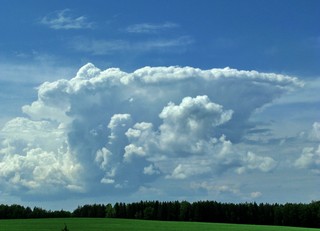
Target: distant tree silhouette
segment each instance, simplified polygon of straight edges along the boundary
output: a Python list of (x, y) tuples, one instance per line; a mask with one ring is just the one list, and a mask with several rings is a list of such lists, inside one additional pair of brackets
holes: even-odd
[(192, 221), (209, 222), (232, 223), (246, 224), (269, 225), (292, 226), (320, 228), (320, 201), (313, 201), (308, 204), (300, 204), (288, 203), (284, 204), (244, 203), (237, 204), (231, 203), (221, 203), (214, 201), (201, 201), (190, 203), (186, 201), (163, 202), (155, 201), (139, 201), (141, 202), (128, 203), (116, 202), (113, 207), (112, 204), (98, 204), (78, 206), (72, 213), (67, 211), (48, 211), (38, 207), (30, 208), (15, 204), (11, 205), (0, 204), (0, 219), (35, 218), (81, 217), (99, 217), (141, 219), (155, 220), (178, 221)]
[[(275, 204), (271, 204), (243, 203), (239, 204), (229, 203), (221, 203), (214, 201), (201, 201), (190, 203), (186, 201), (163, 202), (155, 201), (141, 201), (139, 202), (125, 204), (117, 202), (113, 207), (110, 203), (106, 207), (105, 213), (106, 217), (138, 219), (177, 221), (191, 221), (214, 222), (248, 224), (267, 225), (293, 226), (310, 227), (320, 227), (320, 202), (313, 202), (309, 204), (296, 204), (288, 203), (283, 205)], [(88, 207), (95, 208), (95, 205), (87, 205), (81, 208), (83, 209)], [(79, 208), (74, 211), (74, 216), (77, 216)]]

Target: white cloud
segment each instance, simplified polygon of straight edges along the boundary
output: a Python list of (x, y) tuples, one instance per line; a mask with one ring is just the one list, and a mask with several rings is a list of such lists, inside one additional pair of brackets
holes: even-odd
[(74, 189), (69, 185), (77, 185), (78, 188), (82, 188), (78, 181), (78, 175), (81, 171), (81, 165), (77, 162), (76, 158), (67, 147), (67, 143), (65, 131), (53, 123), (46, 121), (34, 121), (24, 118), (15, 118), (7, 123), (1, 131), (1, 135), (5, 137), (1, 144), (0, 155), (0, 169), (1, 182), (4, 184), (11, 184), (7, 189), (22, 189), (31, 194), (47, 194), (46, 190), (53, 190), (52, 193), (57, 189), (61, 190), (68, 189)]
[(311, 138), (315, 140), (320, 141), (320, 124), (319, 122), (315, 122), (313, 125), (311, 133)]
[(131, 119), (131, 118), (130, 114), (116, 114), (112, 116), (108, 125), (108, 127), (111, 131), (111, 133), (109, 137), (110, 138), (110, 142), (112, 142), (112, 139), (116, 139), (117, 137), (117, 133), (121, 133), (121, 130), (126, 127), (128, 122), (130, 123)]
[[(261, 73), (254, 71), (241, 71), (231, 68), (203, 70), (190, 67), (145, 67), (128, 74), (117, 68), (112, 68), (102, 71), (91, 64), (87, 64), (79, 70), (75, 77), (69, 80), (64, 79), (43, 83), (38, 89), (38, 99), (23, 107), (25, 117), (15, 118), (8, 122), (1, 130), (0, 161), (1, 189), (25, 196), (29, 193), (37, 194), (44, 191), (48, 194), (71, 190), (76, 193), (93, 193), (98, 194), (108, 189), (110, 193), (128, 193), (135, 191), (158, 178), (164, 181), (198, 179), (211, 180), (214, 175), (242, 168), (247, 171), (255, 171), (268, 172), (275, 167), (276, 161), (272, 157), (255, 154), (242, 147), (238, 149), (238, 144), (245, 133), (256, 125), (249, 120), (254, 111), (273, 101), (288, 91), (302, 85), (298, 79), (272, 73)], [(221, 192), (234, 190), (221, 187), (214, 189)]]
[(108, 166), (108, 164), (109, 160), (112, 155), (112, 154), (108, 149), (104, 148), (101, 148), (103, 149), (97, 151), (95, 161), (99, 164), (100, 168), (105, 170)]
[(168, 22), (162, 24), (158, 24), (144, 23), (131, 25), (126, 28), (126, 31), (130, 33), (156, 33), (162, 31), (179, 27), (179, 25), (174, 23)]
[(142, 156), (140, 157), (146, 156), (146, 152), (144, 151), (143, 147), (138, 147), (133, 144), (130, 144), (125, 147), (124, 160), (126, 161), (130, 161), (131, 157), (135, 155), (138, 156)]
[(64, 29), (62, 30), (79, 29), (89, 29), (93, 27), (93, 23), (92, 22), (88, 22), (86, 17), (84, 16), (80, 16), (76, 17), (72, 15), (71, 14), (71, 10), (67, 9), (62, 10), (54, 12), (44, 17), (40, 20), (40, 23), (50, 27), (52, 29), (59, 30)]
[(115, 181), (112, 179), (106, 178), (102, 178), (101, 181), (101, 183), (106, 184), (113, 184)]
[(314, 122), (311, 130), (307, 135), (309, 140), (305, 140), (308, 141), (312, 141), (312, 142), (309, 147), (304, 147), (300, 156), (295, 160), (294, 165), (296, 167), (302, 169), (308, 169), (317, 174), (320, 174), (320, 143), (319, 145), (320, 137), (320, 123), (318, 122)]
[(311, 147), (305, 148), (304, 148), (300, 157), (294, 163), (296, 167), (301, 168), (306, 168), (311, 170), (315, 173), (320, 174), (320, 145), (316, 148)]
[(251, 198), (255, 199), (261, 197), (262, 195), (262, 193), (258, 191), (254, 192), (253, 192), (250, 194)]
[(150, 164), (149, 166), (145, 167), (144, 166), (143, 172), (144, 174), (149, 175), (160, 174), (160, 171), (157, 169), (156, 169), (154, 165)]
[(160, 146), (164, 149), (173, 151), (177, 148), (181, 151), (185, 150), (195, 154), (203, 152), (206, 145), (206, 140), (210, 140), (210, 137), (214, 137), (214, 132), (213, 128), (230, 120), (233, 112), (230, 110), (224, 111), (222, 106), (211, 102), (207, 95), (203, 96), (198, 96), (195, 98), (187, 97), (183, 98), (181, 104), (177, 105), (170, 103), (165, 107), (163, 109), (159, 116), (163, 120), (163, 124), (159, 128), (160, 132)]
[(176, 167), (174, 169), (172, 173), (172, 174), (167, 176), (168, 179), (172, 178), (173, 179), (185, 179), (191, 177), (189, 176), (197, 175), (210, 172), (211, 170), (209, 166), (203, 167), (205, 166), (198, 166), (193, 163), (191, 164), (180, 164)]
[(191, 188), (195, 189), (197, 190), (202, 189), (206, 190), (209, 194), (215, 194), (226, 193), (239, 194), (240, 191), (239, 190), (238, 186), (233, 184), (219, 184), (208, 181), (201, 181), (203, 182), (199, 182), (195, 183), (196, 182), (191, 183)]
[(243, 160), (243, 166), (237, 169), (238, 174), (239, 173), (242, 173), (247, 170), (251, 170), (258, 169), (264, 172), (268, 172), (275, 168), (277, 163), (273, 158), (269, 157), (259, 156), (254, 153), (250, 152), (249, 152), (243, 157), (242, 162)]

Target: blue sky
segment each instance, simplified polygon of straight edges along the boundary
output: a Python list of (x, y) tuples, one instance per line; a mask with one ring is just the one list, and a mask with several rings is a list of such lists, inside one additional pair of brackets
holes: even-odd
[(78, 204), (146, 200), (213, 200), (231, 202), (308, 202), (319, 199), (320, 149), (320, 99), (318, 95), (320, 88), (320, 32), (317, 24), (320, 20), (320, 1), (181, 1), (45, 1), (1, 1), (0, 11), (1, 38), (0, 45), (0, 203), (17, 203), (54, 209), (74, 209)]

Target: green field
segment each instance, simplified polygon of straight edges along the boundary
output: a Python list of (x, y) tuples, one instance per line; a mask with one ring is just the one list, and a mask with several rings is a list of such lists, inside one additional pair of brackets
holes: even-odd
[(268, 226), (243, 225), (229, 224), (204, 223), (190, 222), (177, 222), (155, 221), (133, 220), (124, 219), (90, 218), (62, 218), (58, 219), (26, 219), (4, 220), (0, 220), (0, 231), (61, 231), (64, 227), (65, 223), (70, 231), (152, 231), (211, 231), (215, 230), (220, 231), (291, 231), (319, 231), (319, 229), (311, 229), (290, 227)]

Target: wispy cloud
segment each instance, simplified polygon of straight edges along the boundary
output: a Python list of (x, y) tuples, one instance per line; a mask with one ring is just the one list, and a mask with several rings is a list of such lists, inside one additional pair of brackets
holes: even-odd
[[(60, 57), (52, 55), (45, 53), (40, 53), (36, 51), (32, 51), (31, 53), (17, 53), (16, 56), (20, 62), (15, 62), (8, 60), (4, 57), (0, 57), (0, 81), (4, 81), (9, 83), (20, 84), (26, 84), (37, 85), (41, 84), (44, 80), (51, 81), (65, 76), (69, 76), (76, 70), (65, 65), (61, 65), (60, 61)], [(43, 72), (39, 73), (39, 68), (41, 68)]]
[(161, 39), (141, 41), (131, 41), (122, 39), (114, 40), (90, 40), (83, 38), (79, 38), (75, 40), (71, 46), (77, 51), (86, 52), (90, 53), (94, 55), (103, 55), (112, 54), (116, 52), (128, 51), (137, 52), (142, 52), (155, 51), (159, 50), (163, 51), (170, 48), (178, 48), (185, 47), (193, 43), (193, 39), (187, 36), (181, 36), (181, 37), (170, 39)]
[(54, 12), (44, 17), (40, 20), (40, 23), (48, 26), (52, 29), (59, 30), (82, 29), (88, 29), (93, 27), (93, 23), (88, 21), (86, 17), (84, 16), (73, 16), (70, 9), (65, 9), (63, 10)]
[(133, 33), (155, 33), (169, 29), (173, 29), (179, 27), (179, 25), (175, 23), (169, 22), (165, 22), (167, 23), (159, 24), (143, 23), (139, 24), (135, 24), (128, 26), (125, 30), (126, 32)]

